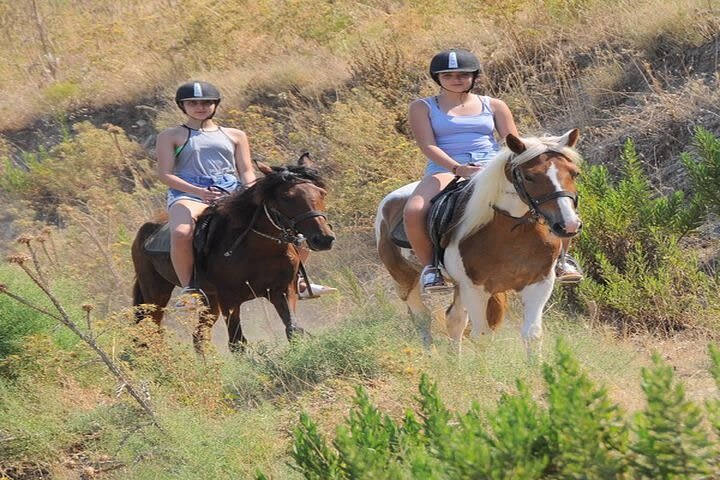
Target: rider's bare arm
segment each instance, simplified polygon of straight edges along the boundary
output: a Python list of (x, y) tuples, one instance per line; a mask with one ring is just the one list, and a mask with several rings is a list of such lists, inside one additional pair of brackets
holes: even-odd
[(228, 135), (234, 141), (236, 146), (235, 151), (235, 162), (237, 171), (240, 179), (243, 186), (248, 186), (255, 182), (256, 178), (255, 172), (252, 165), (250, 149), (248, 138), (245, 132), (238, 129), (225, 129)]
[(501, 99), (492, 98), (490, 102), (491, 107), (494, 116), (495, 128), (503, 142), (508, 134), (512, 133), (514, 135), (520, 137), (516, 127), (513, 116), (508, 106)]

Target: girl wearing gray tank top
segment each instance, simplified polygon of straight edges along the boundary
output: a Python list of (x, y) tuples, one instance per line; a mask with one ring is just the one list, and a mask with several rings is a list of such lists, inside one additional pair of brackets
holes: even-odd
[[(249, 143), (245, 132), (232, 128), (222, 128), (212, 120), (221, 99), (220, 91), (208, 82), (194, 81), (181, 85), (176, 92), (175, 101), (186, 117), (183, 125), (166, 129), (158, 135), (156, 145), (159, 180), (169, 187), (167, 202), (171, 235), (170, 257), (182, 288), (181, 294), (205, 294), (195, 285), (191, 285), (194, 264), (193, 241), (195, 222), (200, 214), (223, 194), (240, 187), (245, 188), (257, 180), (252, 164)], [(312, 298), (337, 291), (332, 287), (311, 283), (309, 289), (303, 280), (298, 280), (298, 290), (300, 299)], [(298, 253), (304, 262), (308, 256), (309, 250), (302, 247)]]
[(168, 198), (168, 210), (171, 235), (171, 261), (185, 293), (192, 293), (195, 289), (190, 286), (193, 268), (193, 250), (192, 243), (195, 221), (200, 214), (226, 191), (231, 191), (241, 185), (247, 186), (255, 181), (255, 173), (251, 161), (249, 143), (245, 132), (232, 128), (222, 128), (212, 120), (221, 99), (220, 91), (213, 85), (206, 82), (194, 81), (182, 85), (177, 89), (175, 101), (186, 117), (183, 125), (166, 129), (157, 136), (156, 147), (159, 180), (169, 187)]

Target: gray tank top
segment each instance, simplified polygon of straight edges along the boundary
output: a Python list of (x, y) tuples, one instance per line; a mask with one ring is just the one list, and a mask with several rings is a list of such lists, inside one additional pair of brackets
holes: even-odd
[(182, 177), (198, 177), (202, 176), (211, 177), (226, 174), (236, 174), (235, 157), (234, 158), (235, 145), (226, 133), (220, 127), (213, 131), (204, 131), (192, 129), (183, 125), (189, 132), (188, 138), (184, 145), (178, 148), (175, 154), (175, 162), (173, 173)]

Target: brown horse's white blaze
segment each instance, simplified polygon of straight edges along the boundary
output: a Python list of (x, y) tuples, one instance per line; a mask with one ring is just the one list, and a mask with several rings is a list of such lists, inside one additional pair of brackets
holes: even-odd
[[(542, 336), (542, 310), (551, 294), (555, 278), (554, 267), (561, 250), (561, 239), (571, 237), (579, 233), (582, 223), (576, 212), (577, 196), (575, 181), (578, 171), (579, 155), (572, 147), (576, 144), (579, 134), (576, 128), (559, 137), (528, 138), (522, 139), (509, 135), (506, 148), (482, 171), (472, 178), (468, 187), (472, 189), (464, 204), (462, 216), (448, 236), (444, 259), (445, 270), (456, 286), (454, 299), (447, 311), (448, 334), (459, 344), (469, 318), (472, 325), (471, 335), (476, 336), (492, 331), (502, 322), (506, 308), (505, 292), (512, 290), (519, 292), (524, 308), (524, 319), (521, 335), (527, 343)], [(414, 187), (409, 184), (388, 195), (380, 204), (375, 222), (377, 246), (380, 257), (396, 283), (401, 298), (406, 301), (415, 320), (421, 324), (426, 345), (430, 342), (430, 312), (422, 301), (418, 279), (420, 266), (412, 260), (409, 250), (397, 247), (390, 238), (390, 231)]]

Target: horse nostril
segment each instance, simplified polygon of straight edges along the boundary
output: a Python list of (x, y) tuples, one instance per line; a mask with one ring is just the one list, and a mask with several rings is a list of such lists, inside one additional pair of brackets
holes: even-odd
[(310, 237), (309, 242), (310, 246), (315, 249), (320, 250), (327, 250), (331, 248), (333, 243), (335, 239), (334, 235), (328, 235), (318, 234)]

